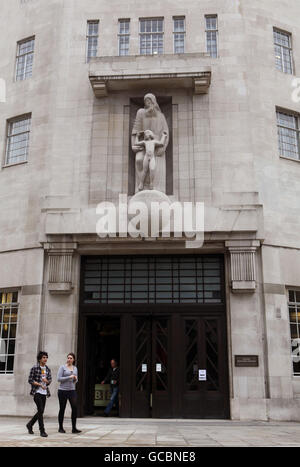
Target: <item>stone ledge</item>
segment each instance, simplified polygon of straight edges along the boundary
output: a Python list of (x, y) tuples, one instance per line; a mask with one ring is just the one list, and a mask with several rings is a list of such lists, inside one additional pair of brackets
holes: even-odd
[(53, 283), (49, 282), (48, 285), (48, 289), (50, 293), (55, 294), (70, 294), (72, 291), (72, 287), (73, 289), (72, 283), (68, 282), (64, 283), (57, 282), (59, 283)]
[(231, 285), (232, 287), (232, 292), (235, 293), (248, 293), (255, 292), (256, 286), (256, 282), (254, 281), (232, 281)]
[(125, 75), (106, 75), (90, 76), (89, 79), (95, 95), (98, 98), (106, 97), (111, 91), (121, 91), (123, 90), (144, 88), (150, 85), (152, 89), (160, 87), (193, 89), (194, 94), (203, 94), (207, 93), (211, 82), (211, 72), (196, 72), (190, 73), (159, 73), (147, 74)]
[[(147, 56), (141, 55), (126, 57), (100, 57), (92, 59), (90, 63), (89, 73), (89, 77), (95, 96), (99, 98), (107, 96), (110, 92), (143, 89), (146, 87), (157, 88), (181, 88), (192, 89), (195, 94), (202, 94), (207, 93), (211, 82), (211, 75), (210, 58), (205, 54), (201, 54), (159, 55), (155, 55)], [(170, 70), (175, 70), (171, 73), (170, 74)]]

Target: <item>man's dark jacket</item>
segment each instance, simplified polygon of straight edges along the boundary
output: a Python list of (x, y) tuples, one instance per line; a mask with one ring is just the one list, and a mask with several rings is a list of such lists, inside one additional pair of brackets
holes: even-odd
[[(41, 383), (42, 381), (42, 374), (40, 364), (37, 364), (31, 368), (28, 380), (28, 382), (31, 386), (30, 396), (31, 394), (33, 397), (38, 389), (38, 386), (36, 386), (32, 383), (36, 382)], [(49, 385), (50, 385), (52, 381), (52, 377), (50, 368), (46, 365), (46, 377), (48, 381), (47, 385), (47, 397), (50, 397)]]
[(111, 386), (115, 386), (113, 387), (119, 386), (120, 376), (120, 368), (118, 367), (114, 368), (110, 368), (104, 380), (104, 383), (111, 384)]

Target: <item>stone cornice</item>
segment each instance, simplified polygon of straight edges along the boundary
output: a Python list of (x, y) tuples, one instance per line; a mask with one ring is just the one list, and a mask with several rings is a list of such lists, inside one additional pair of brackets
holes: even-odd
[(180, 88), (192, 88), (195, 94), (203, 94), (207, 93), (211, 82), (211, 72), (204, 72), (180, 73), (163, 73), (124, 75), (109, 75), (89, 76), (94, 93), (97, 98), (106, 97), (110, 91), (121, 91), (126, 88), (134, 87), (136, 88), (149, 85), (154, 89), (157, 87)]
[[(192, 89), (195, 94), (200, 94), (207, 93), (211, 82), (211, 69), (208, 63), (208, 57), (204, 54), (184, 54), (180, 55), (166, 55), (144, 56), (116, 57), (102, 57), (96, 58), (91, 61), (89, 72), (89, 77), (95, 96), (99, 98), (107, 96), (110, 92), (149, 87), (152, 89), (159, 88), (179, 88)], [(168, 70), (174, 70), (171, 74)]]

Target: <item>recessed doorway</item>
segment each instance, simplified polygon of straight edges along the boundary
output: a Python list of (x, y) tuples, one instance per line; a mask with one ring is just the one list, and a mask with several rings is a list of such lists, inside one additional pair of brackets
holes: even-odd
[(78, 360), (79, 372), (79, 409), (81, 415), (101, 415), (109, 400), (111, 387), (100, 385), (110, 367), (111, 358), (119, 360), (120, 374), (119, 412), (116, 407), (112, 414), (120, 417), (189, 418), (229, 418), (229, 389), (226, 316), (223, 257), (219, 255), (149, 255), (129, 256), (90, 256), (82, 258), (81, 292), (79, 320)]
[[(116, 359), (119, 363), (120, 359), (120, 319), (113, 317), (88, 317), (86, 323), (86, 361), (85, 395), (85, 412), (89, 415), (102, 415), (107, 404), (110, 398), (110, 388), (109, 384), (100, 384), (105, 378), (110, 368), (110, 363), (111, 359)], [(118, 416), (119, 412), (117, 406), (112, 409), (111, 415)]]

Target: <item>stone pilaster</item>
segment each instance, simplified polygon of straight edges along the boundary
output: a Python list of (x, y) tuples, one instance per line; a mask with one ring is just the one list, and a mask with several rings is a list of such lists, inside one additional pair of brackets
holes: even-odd
[(227, 241), (226, 243), (230, 256), (230, 281), (232, 292), (237, 293), (246, 293), (255, 292), (256, 288), (256, 282), (257, 278), (256, 273), (256, 252), (260, 245), (260, 242), (256, 240), (251, 240), (249, 241)]
[(72, 293), (73, 286), (72, 285), (72, 276), (73, 254), (77, 247), (77, 243), (47, 243), (44, 247), (48, 252), (49, 261), (48, 272), (48, 289), (51, 294), (68, 294)]

